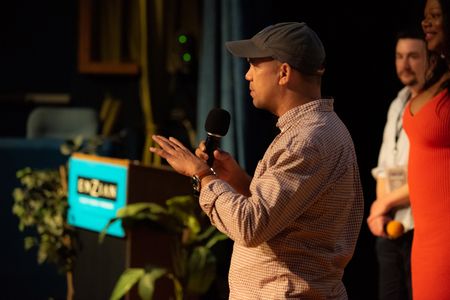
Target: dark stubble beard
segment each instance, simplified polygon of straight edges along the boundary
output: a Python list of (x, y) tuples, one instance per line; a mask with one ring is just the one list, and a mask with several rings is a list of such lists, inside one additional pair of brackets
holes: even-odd
[[(417, 78), (413, 72), (403, 71), (403, 72), (399, 74), (399, 78), (400, 78), (402, 83), (406, 86), (413, 86), (417, 84), (418, 84), (418, 82)], [(404, 73), (409, 73), (407, 74), (414, 76), (411, 78), (406, 80), (406, 81), (401, 79), (402, 77), (400, 76)]]

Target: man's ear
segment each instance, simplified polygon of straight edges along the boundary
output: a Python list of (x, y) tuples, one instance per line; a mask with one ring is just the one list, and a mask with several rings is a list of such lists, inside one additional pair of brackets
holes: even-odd
[(283, 63), (280, 65), (279, 72), (279, 83), (282, 84), (286, 84), (288, 81), (291, 75), (292, 69), (287, 63)]

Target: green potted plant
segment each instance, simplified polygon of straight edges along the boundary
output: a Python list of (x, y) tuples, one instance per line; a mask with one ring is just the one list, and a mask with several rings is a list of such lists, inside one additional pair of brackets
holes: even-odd
[(58, 267), (59, 271), (66, 274), (67, 286), (67, 300), (72, 299), (74, 294), (72, 273), (76, 256), (74, 244), (75, 233), (74, 229), (67, 224), (66, 219), (68, 207), (65, 168), (61, 166), (60, 170), (34, 170), (30, 168), (25, 168), (18, 171), (17, 176), (21, 183), (21, 187), (17, 187), (13, 191), (14, 204), (12, 210), (13, 214), (19, 218), (19, 230), (26, 233), (24, 240), (24, 248), (27, 250), (37, 246), (37, 260), (40, 265), (45, 262), (54, 263)]
[(164, 206), (153, 203), (137, 203), (128, 205), (118, 211), (116, 217), (110, 220), (100, 235), (100, 242), (104, 237), (108, 227), (118, 220), (122, 220), (125, 228), (132, 226), (136, 226), (136, 222), (142, 224), (143, 222), (157, 230), (162, 230), (173, 238), (171, 250), (172, 264), (171, 269), (153, 265), (149, 265), (138, 268), (129, 268), (124, 271), (118, 280), (111, 296), (111, 300), (120, 299), (137, 284), (139, 296), (143, 299), (152, 299), (156, 286), (157, 280), (164, 277), (170, 279), (173, 283), (175, 299), (180, 300), (189, 295), (201, 295), (207, 292), (216, 276), (216, 258), (212, 250), (213, 246), (218, 242), (227, 239), (227, 236), (219, 232), (215, 227), (211, 226), (203, 212), (199, 211), (198, 205), (193, 196), (177, 196), (167, 200)]
[[(76, 238), (75, 229), (67, 224), (68, 201), (67, 196), (67, 167), (63, 165), (56, 169), (32, 169), (28, 167), (18, 170), (15, 176), (19, 179), (21, 186), (13, 189), (13, 201), (12, 213), (19, 218), (19, 230), (25, 232), (24, 245), (25, 250), (37, 248), (37, 261), (40, 265), (46, 262), (55, 264), (60, 272), (66, 275), (67, 287), (67, 300), (73, 299), (74, 295), (73, 278), (73, 270), (77, 254), (76, 249)], [(69, 156), (74, 152), (81, 152), (95, 154), (103, 142), (101, 137), (86, 139), (80, 135), (61, 144), (60, 151), (63, 155)]]

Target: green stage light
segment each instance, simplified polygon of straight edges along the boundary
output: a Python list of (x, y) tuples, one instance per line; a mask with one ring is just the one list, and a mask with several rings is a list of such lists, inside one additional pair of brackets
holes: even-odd
[(180, 44), (184, 44), (186, 43), (188, 39), (186, 35), (182, 34), (178, 36), (178, 41)]
[(183, 53), (182, 58), (184, 62), (190, 62), (192, 59), (192, 57), (190, 53), (186, 52), (187, 53)]

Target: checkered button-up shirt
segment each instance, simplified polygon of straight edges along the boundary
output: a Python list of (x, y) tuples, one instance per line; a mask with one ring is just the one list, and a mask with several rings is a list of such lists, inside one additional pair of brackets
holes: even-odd
[(278, 119), (277, 126), (280, 130), (256, 168), (250, 187), (251, 196), (247, 197), (238, 193), (224, 181), (217, 179), (203, 187), (200, 196), (200, 205), (215, 226), (235, 241), (229, 274), (230, 299), (346, 299), (347, 295), (342, 280), (343, 271), (353, 254), (363, 215), (363, 200), (358, 168), (352, 139), (345, 126), (334, 112), (332, 99), (323, 99), (310, 102), (292, 109)]

